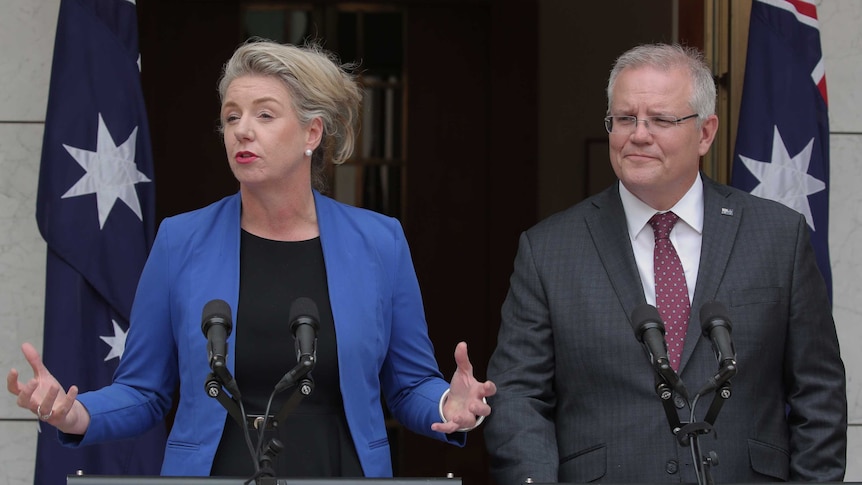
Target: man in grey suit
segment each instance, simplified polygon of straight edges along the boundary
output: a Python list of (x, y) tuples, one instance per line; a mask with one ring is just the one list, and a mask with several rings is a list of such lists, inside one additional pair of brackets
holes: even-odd
[[(635, 47), (617, 59), (608, 82), (608, 127), (611, 165), (620, 181), (605, 191), (543, 221), (522, 234), (502, 318), (497, 347), (489, 362), (488, 377), (499, 386), (485, 430), (493, 477), (499, 485), (517, 485), (526, 481), (627, 483), (704, 482), (706, 473), (717, 483), (768, 481), (842, 481), (845, 469), (847, 414), (845, 374), (824, 281), (816, 266), (804, 216), (784, 206), (714, 182), (700, 172), (699, 161), (712, 144), (718, 125), (713, 77), (700, 52), (684, 47), (659, 44)], [(680, 355), (675, 358), (672, 343), (670, 362), (691, 396), (720, 370), (711, 340), (702, 334), (698, 311), (710, 300), (726, 306), (738, 371), (727, 383), (733, 394), (725, 402), (710, 388), (700, 398), (693, 421), (704, 424), (710, 401), (723, 402), (712, 429), (693, 434), (699, 439), (677, 440), (656, 389), (656, 383), (672, 383), (669, 377), (661, 380), (633, 332), (632, 311), (642, 305), (657, 305), (665, 324), (682, 312), (680, 332)], [(650, 226), (655, 213), (674, 212), (670, 240), (683, 270), (673, 278), (684, 301), (666, 309), (661, 270), (654, 272), (656, 234)], [(682, 424), (689, 421), (693, 399), (684, 398), (680, 387), (669, 402)], [(691, 442), (698, 442), (702, 455), (693, 460)], [(719, 461), (699, 466), (711, 450)]]

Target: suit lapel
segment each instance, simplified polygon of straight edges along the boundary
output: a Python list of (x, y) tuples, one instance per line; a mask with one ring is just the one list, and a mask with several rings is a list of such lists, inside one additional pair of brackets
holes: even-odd
[(635, 260), (626, 223), (626, 218), (619, 195), (618, 183), (598, 195), (593, 202), (594, 211), (586, 216), (585, 221), (600, 259), (628, 320), (634, 308), (638, 305), (646, 302)]
[(697, 346), (701, 344), (701, 328), (699, 312), (704, 303), (715, 299), (736, 239), (740, 221), (743, 215), (743, 209), (738, 198), (734, 199), (729, 188), (702, 176), (704, 184), (704, 222), (701, 253), (697, 279), (681, 363), (680, 372), (684, 369), (685, 365)]

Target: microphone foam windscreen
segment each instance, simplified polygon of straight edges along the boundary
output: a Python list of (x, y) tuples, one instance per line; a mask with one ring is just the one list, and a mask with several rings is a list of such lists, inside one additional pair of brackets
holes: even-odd
[(701, 307), (700, 314), (700, 319), (703, 324), (717, 318), (729, 323), (729, 319), (727, 316), (728, 312), (726, 307), (723, 303), (716, 301), (711, 301), (706, 303)]
[(232, 322), (230, 305), (226, 301), (219, 299), (215, 299), (208, 302), (204, 307), (202, 313), (202, 326), (214, 318), (221, 318), (229, 328)]
[(314, 301), (307, 297), (299, 297), (291, 304), (290, 311), (290, 321), (292, 322), (301, 316), (310, 317), (316, 321), (319, 321), (319, 314), (317, 306)]

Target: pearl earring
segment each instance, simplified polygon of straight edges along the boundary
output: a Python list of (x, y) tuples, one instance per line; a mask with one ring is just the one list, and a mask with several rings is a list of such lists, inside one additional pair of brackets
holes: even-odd
[(304, 153), (305, 155), (305, 156), (309, 157), (312, 156), (313, 152), (311, 149), (306, 149)]

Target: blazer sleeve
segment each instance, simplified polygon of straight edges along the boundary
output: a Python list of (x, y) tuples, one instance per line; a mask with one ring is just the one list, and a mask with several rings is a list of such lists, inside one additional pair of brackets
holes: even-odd
[(790, 428), (790, 481), (843, 481), (846, 462), (847, 416), (846, 378), (830, 304), (823, 279), (817, 267), (814, 253), (809, 241), (807, 225), (804, 218), (799, 216), (792, 284), (791, 304), (785, 353), (785, 385), (788, 402), (788, 424)]
[(493, 411), (485, 425), (484, 435), (491, 457), (491, 474), (498, 483), (523, 483), (529, 476), (535, 482), (556, 482), (559, 463), (554, 416), (556, 398), (554, 392), (554, 348), (547, 296), (534, 258), (533, 247), (528, 233), (522, 233), (510, 282), (510, 288), (501, 310), (502, 314), (497, 346), (489, 361), (488, 378), (497, 384), (498, 393), (489, 399)]
[(389, 407), (394, 416), (411, 431), (439, 440), (462, 446), (465, 442), (465, 433), (444, 434), (433, 431), (430, 425), (440, 421), (439, 404), (442, 395), (449, 386), (440, 372), (435, 358), (433, 345), (428, 334), (423, 303), (417, 278), (408, 245), (400, 223), (394, 222), (392, 228), (392, 239), (386, 246), (392, 245), (391, 262), (389, 266), (392, 294), (388, 303), (390, 323), (389, 343), (381, 374), (381, 383)]
[(169, 246), (167, 224), (163, 223), (158, 233), (139, 282), (132, 310), (130, 326), (122, 359), (111, 384), (98, 390), (81, 394), (78, 399), (87, 409), (91, 417), (89, 428), (83, 437), (60, 434), (61, 442), (68, 446), (78, 446), (137, 436), (161, 422), (171, 407), (173, 393), (179, 379), (177, 357), (170, 317), (168, 287), (171, 250)]

